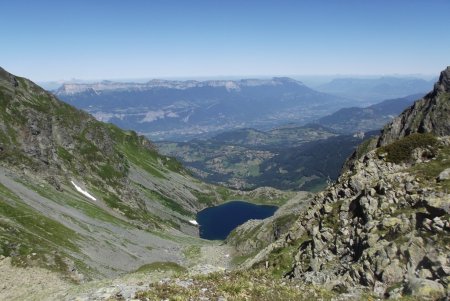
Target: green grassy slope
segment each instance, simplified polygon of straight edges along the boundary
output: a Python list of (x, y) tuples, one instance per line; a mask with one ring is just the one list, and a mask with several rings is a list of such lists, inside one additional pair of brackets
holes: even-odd
[[(14, 76), (0, 68), (0, 255), (14, 256), (16, 264), (46, 266), (65, 272), (76, 281), (78, 270), (88, 276), (108, 275), (136, 269), (140, 266), (155, 261), (172, 261), (183, 262), (182, 250), (191, 242), (198, 243), (195, 238), (187, 239), (190, 235), (198, 236), (198, 229), (189, 223), (198, 210), (220, 201), (221, 195), (216, 193), (217, 188), (194, 179), (189, 174), (175, 159), (158, 154), (151, 142), (131, 131), (124, 131), (113, 125), (97, 121), (88, 114), (60, 101), (52, 95), (26, 79)], [(95, 200), (88, 198), (77, 190), (73, 183), (93, 196)]]

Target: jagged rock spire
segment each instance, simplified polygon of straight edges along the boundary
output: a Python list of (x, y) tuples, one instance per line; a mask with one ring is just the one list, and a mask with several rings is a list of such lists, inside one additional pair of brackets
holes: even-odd
[(434, 90), (440, 92), (449, 93), (450, 91), (450, 67), (449, 65), (446, 69), (441, 72), (438, 82), (435, 85)]
[(438, 136), (445, 136), (450, 135), (450, 66), (440, 73), (440, 77), (433, 90), (423, 98), (417, 101), (410, 107), (405, 110), (402, 114), (395, 118), (392, 122), (385, 126), (378, 141), (378, 146), (383, 146), (410, 134), (415, 133), (432, 133)]

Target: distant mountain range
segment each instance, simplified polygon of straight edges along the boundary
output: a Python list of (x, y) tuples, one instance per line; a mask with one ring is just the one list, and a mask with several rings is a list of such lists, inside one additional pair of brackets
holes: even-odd
[(353, 103), (345, 97), (335, 96), (313, 90), (298, 81), (288, 78), (273, 78), (269, 79), (245, 79), (241, 80), (183, 81), (153, 80), (146, 83), (123, 83), (107, 81), (96, 83), (68, 83), (60, 87), (55, 94), (65, 101), (94, 115), (98, 120), (113, 123), (123, 128), (134, 129), (155, 140), (169, 139), (176, 140), (184, 140), (210, 135), (227, 130), (246, 127), (266, 130), (290, 122), (304, 124)]
[(402, 97), (406, 95), (419, 94), (423, 95), (432, 88), (436, 78), (429, 81), (420, 78), (408, 77), (381, 77), (379, 78), (337, 78), (328, 83), (321, 85), (315, 88), (319, 91), (357, 100), (358, 102), (366, 105), (375, 103), (383, 99), (392, 99)]
[(357, 131), (368, 131), (382, 128), (387, 123), (413, 103), (416, 100), (421, 98), (424, 94), (414, 94), (401, 98), (385, 100), (380, 103), (363, 108), (357, 107), (343, 108), (332, 114), (321, 118), (314, 123), (331, 128), (342, 133), (353, 133)]

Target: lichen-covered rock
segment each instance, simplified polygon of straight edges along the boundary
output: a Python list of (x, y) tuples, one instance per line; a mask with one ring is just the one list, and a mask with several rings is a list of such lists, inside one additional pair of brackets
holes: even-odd
[(435, 281), (430, 280), (426, 279), (416, 278), (410, 278), (405, 289), (406, 293), (411, 295), (415, 297), (423, 298), (425, 300), (436, 300), (445, 297), (446, 293), (443, 285)]
[(385, 267), (381, 277), (382, 281), (386, 284), (392, 284), (397, 283), (402, 281), (405, 273), (404, 269), (401, 266), (399, 259), (393, 259), (389, 264), (389, 265)]

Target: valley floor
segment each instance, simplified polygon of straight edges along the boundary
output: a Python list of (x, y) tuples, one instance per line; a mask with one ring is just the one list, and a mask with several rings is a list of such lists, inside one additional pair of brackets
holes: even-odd
[(67, 291), (73, 287), (73, 284), (61, 279), (59, 275), (46, 269), (36, 267), (26, 268), (19, 268), (11, 265), (11, 258), (2, 258), (0, 261), (0, 300), (54, 300), (61, 299)]
[(189, 264), (186, 268), (168, 263), (155, 263), (133, 273), (126, 274), (120, 277), (87, 282), (82, 284), (75, 284), (61, 278), (59, 274), (39, 267), (30, 267), (24, 268), (13, 266), (9, 257), (0, 259), (0, 300), (86, 300), (115, 300), (132, 299), (138, 291), (147, 291), (150, 285), (177, 275), (200, 275), (223, 271), (231, 268), (232, 248), (218, 243), (210, 244), (209, 243), (196, 249), (187, 250), (184, 255), (188, 258)]

